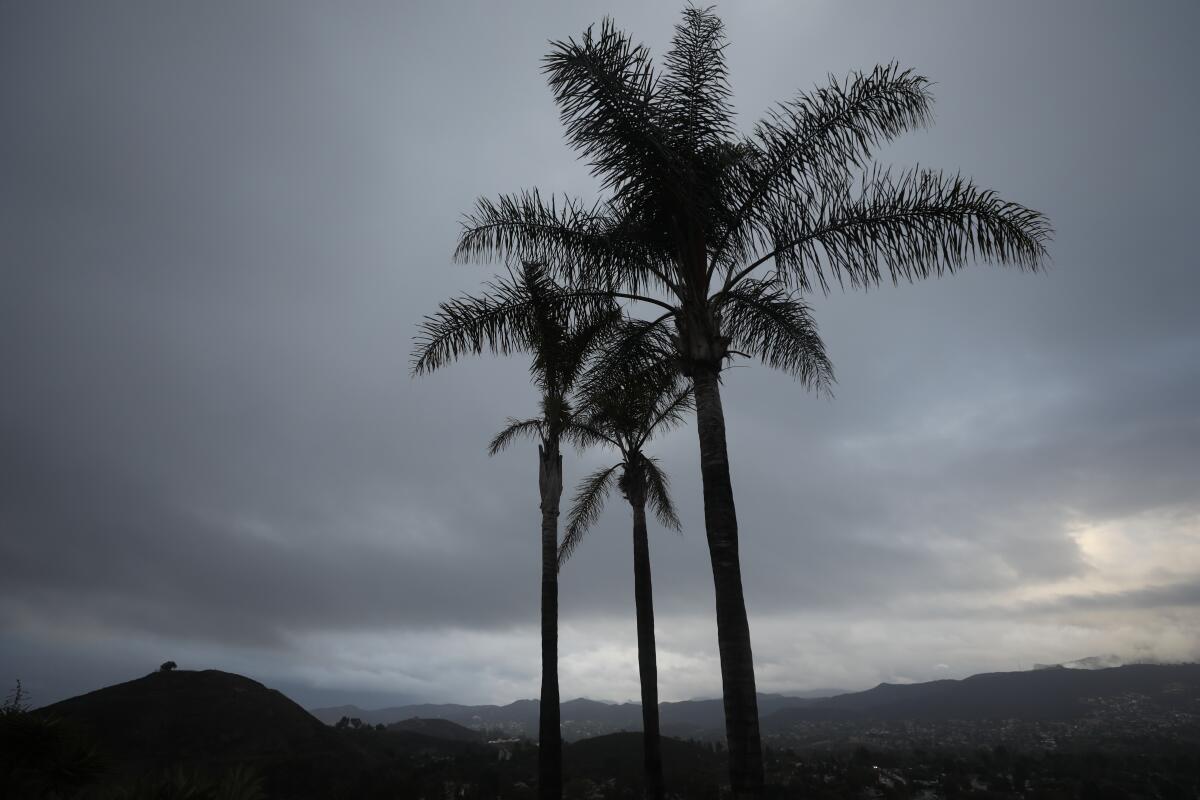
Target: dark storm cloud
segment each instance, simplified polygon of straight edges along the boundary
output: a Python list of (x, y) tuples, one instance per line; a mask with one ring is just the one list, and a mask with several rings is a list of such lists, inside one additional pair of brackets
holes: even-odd
[[(531, 453), (522, 449), (488, 460), (482, 446), (505, 418), (535, 408), (522, 361), (480, 360), (413, 382), (406, 362), (416, 321), (450, 293), (476, 289), (490, 268), (449, 265), (459, 217), (476, 197), (532, 186), (593, 197), (597, 186), (567, 147), (537, 64), (548, 39), (572, 35), (607, 12), (661, 54), (678, 10), (670, 7), (356, 5), (339, 13), (291, 4), (93, 7), (41, 2), (0, 11), (0, 176), (0, 612), (6, 669), (43, 675), (45, 701), (147, 661), (163, 646), (288, 683), (451, 700), (469, 690), (509, 701), (536, 677), (535, 658), (518, 658), (537, 615), (536, 491)], [(810, 298), (840, 379), (833, 399), (818, 398), (756, 365), (727, 373), (726, 405), (752, 624), (774, 634), (755, 646), (771, 687), (795, 686), (937, 674), (923, 649), (961, 641), (956, 669), (994, 668), (974, 615), (988, 608), (1013, 629), (1008, 660), (1056, 661), (1091, 653), (1045, 654), (1054, 618), (1140, 613), (1146, 635), (1183, 641), (1196, 616), (1160, 616), (1160, 609), (1192, 609), (1200, 443), (1200, 283), (1189, 238), (1195, 180), (1192, 6), (1165, 4), (1154, 15), (1112, 4), (918, 7), (760, 4), (726, 8), (731, 75), (744, 129), (769, 105), (834, 74), (896, 58), (935, 79), (937, 123), (883, 151), (881, 161), (956, 169), (1048, 214), (1057, 230), (1050, 273), (1033, 277), (984, 266), (929, 284)], [(710, 576), (704, 547), (694, 433), (686, 428), (655, 446), (673, 476), (686, 531), (652, 538), (658, 606), (676, 697), (715, 690)], [(567, 686), (604, 696), (604, 673), (628, 644), (628, 517), (617, 498), (563, 576), (563, 618), (580, 650), (565, 653)], [(1100, 544), (1079, 533), (1144, 518), (1152, 539), (1182, 543), (1115, 580)], [(1114, 620), (1113, 632), (1066, 637), (1061, 647), (1147, 645)], [(887, 642), (883, 608), (913, 644)], [(568, 480), (607, 456), (568, 459)], [(128, 654), (100, 657), (86, 630)], [(284, 670), (285, 657), (311, 665), (308, 673)]]

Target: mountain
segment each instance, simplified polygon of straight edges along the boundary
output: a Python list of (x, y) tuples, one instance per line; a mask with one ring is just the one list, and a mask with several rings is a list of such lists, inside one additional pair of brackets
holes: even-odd
[(449, 741), (464, 742), (484, 742), (484, 737), (482, 733), (444, 719), (425, 719), (416, 717), (387, 725), (387, 731), (415, 733), (429, 738)]
[[(885, 683), (866, 691), (816, 698), (761, 693), (758, 697), (763, 733), (792, 731), (797, 724), (834, 723), (871, 720), (1072, 720), (1095, 712), (1098, 705), (1137, 695), (1141, 714), (1149, 717), (1196, 708), (1188, 703), (1200, 703), (1200, 664), (1166, 665), (1143, 664), (1102, 668), (1103, 658), (1080, 660), (1092, 669), (1059, 666), (1020, 672), (980, 674), (963, 679), (899, 685)], [(352, 706), (315, 710), (314, 716), (331, 723), (343, 716), (356, 716), (370, 723), (391, 723), (413, 717), (445, 719), (474, 730), (504, 731), (512, 735), (534, 737), (537, 729), (538, 702), (525, 700), (503, 706), (423, 705), (365, 711)], [(562, 704), (563, 736), (569, 741), (642, 728), (639, 704), (613, 704), (577, 699)], [(723, 704), (715, 699), (660, 704), (660, 719), (664, 736), (720, 741), (724, 735)]]
[[(660, 722), (663, 735), (709, 740), (722, 740), (724, 736), (724, 708), (722, 699), (706, 699), (660, 704)], [(801, 697), (776, 694), (757, 694), (760, 716), (786, 709), (807, 707), (817, 699), (828, 695), (807, 693)]]
[[(487, 730), (521, 736), (535, 737), (538, 726), (539, 703), (535, 700), (523, 700), (502, 706), (492, 705), (470, 706), (451, 704), (425, 704), (366, 710), (353, 705), (314, 709), (311, 714), (327, 724), (334, 724), (343, 717), (358, 718), (370, 725), (390, 725), (401, 720), (413, 718), (436, 718), (450, 721), (474, 730)], [(641, 731), (641, 705), (633, 703), (614, 704), (580, 698), (561, 703), (562, 736), (569, 741), (625, 731)], [(719, 699), (660, 703), (660, 721), (664, 735), (688, 738), (723, 738), (724, 718), (723, 702)], [(775, 694), (759, 694), (760, 714), (814, 703), (813, 697), (793, 697)]]
[[(527, 795), (536, 774), (536, 745), (523, 741), (489, 744), (480, 729), (520, 725), (535, 730), (537, 702), (523, 701), (505, 706), (432, 706), (467, 721), (409, 714), (382, 731), (369, 724), (332, 728), (279, 693), (245, 677), (217, 671), (156, 673), (29, 712), (0, 714), (0, 777), (7, 776), (0, 796), (42, 796), (23, 789), (55, 779), (66, 789), (91, 781), (92, 797), (132, 790), (145, 781), (174, 781), (179, 768), (203, 781), (231, 781), (240, 774), (260, 777), (266, 796), (313, 800), (328, 797), (385, 798), (442, 796), (451, 789), (483, 797)], [(774, 750), (817, 751), (832, 757), (861, 750), (901, 752), (993, 752), (1076, 754), (1095, 752), (1174, 759), (1200, 751), (1200, 664), (1127, 666), (1090, 670), (1055, 668), (1020, 673), (997, 673), (911, 685), (881, 684), (871, 690), (825, 698), (760, 695), (764, 741)], [(565, 774), (575, 796), (624, 796), (641, 781), (640, 708), (635, 704), (611, 704), (579, 699), (564, 704), (564, 733), (577, 735), (564, 751)], [(722, 779), (720, 747), (664, 738), (663, 751), (670, 782), (686, 796), (702, 796)], [(719, 742), (723, 737), (720, 700), (662, 704), (664, 731), (687, 728), (691, 738)], [(578, 733), (618, 725), (629, 727), (586, 739)], [(370, 713), (346, 706), (330, 716), (369, 717)], [(772, 767), (789, 771), (796, 765), (785, 759)]]
[[(535, 736), (538, 728), (539, 704), (537, 700), (520, 700), (503, 706), (491, 705), (469, 706), (454, 704), (422, 704), (371, 710), (366, 710), (350, 705), (312, 710), (315, 718), (332, 725), (344, 716), (360, 719), (370, 725), (383, 724), (389, 726), (399, 721), (413, 718), (446, 720), (477, 731), (485, 730), (516, 736)], [(642, 727), (640, 704), (611, 704), (581, 698), (561, 703), (562, 734), (568, 740)]]
[(215, 777), (235, 767), (247, 767), (264, 779), (269, 795), (303, 798), (325, 796), (328, 776), (359, 773), (368, 767), (368, 757), (337, 731), (325, 725), (286, 696), (244, 676), (214, 670), (180, 671), (156, 673), (49, 705), (31, 713), (39, 718), (70, 726), (86, 741), (92, 742), (110, 780), (117, 783), (181, 769)]
[(1200, 664), (1174, 665), (1134, 665), (1086, 670), (1061, 667), (1022, 672), (980, 674), (964, 679), (904, 685), (882, 684), (867, 691), (826, 698), (763, 716), (764, 731), (776, 731), (798, 722), (853, 720), (1068, 720), (1082, 718), (1107, 701), (1136, 696), (1147, 714), (1196, 709), (1200, 699)]
[(101, 741), (107, 754), (118, 761), (168, 762), (179, 753), (189, 753), (197, 760), (239, 760), (270, 758), (309, 758), (317, 756), (353, 757), (352, 751), (330, 729), (286, 696), (244, 676), (214, 670), (198, 671), (157, 672), (132, 681), (104, 688), (41, 708), (35, 713), (69, 720)]

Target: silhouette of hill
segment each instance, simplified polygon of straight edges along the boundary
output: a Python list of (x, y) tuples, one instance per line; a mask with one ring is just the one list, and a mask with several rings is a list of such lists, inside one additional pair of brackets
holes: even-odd
[[(724, 728), (724, 708), (722, 699), (704, 699), (660, 704), (660, 722), (662, 733), (669, 736), (710, 740), (723, 740), (725, 735)], [(778, 694), (758, 694), (758, 705), (761, 716), (785, 709), (806, 707), (825, 695), (797, 697)]]
[(484, 737), (482, 733), (444, 719), (426, 718), (417, 718), (416, 717), (387, 725), (387, 731), (415, 733), (429, 738), (449, 741), (464, 742), (484, 742)]
[[(1136, 693), (1149, 699), (1141, 713), (1166, 712), (1200, 696), (1200, 665), (1139, 664), (1107, 668), (1073, 669), (1050, 667), (1032, 671), (980, 674), (963, 679), (901, 685), (883, 684), (866, 691), (819, 698), (759, 694), (759, 705), (764, 733), (785, 730), (797, 722), (833, 722), (874, 719), (889, 720), (1005, 719), (1036, 720), (1070, 720), (1092, 711), (1097, 703)], [(536, 736), (538, 704), (535, 700), (524, 700), (504, 706), (420, 705), (365, 711), (353, 706), (314, 710), (314, 716), (331, 723), (343, 716), (357, 716), (370, 723), (390, 723), (410, 717), (438, 717), (472, 729), (504, 730), (515, 735)], [(563, 736), (569, 741), (642, 728), (639, 704), (611, 704), (577, 698), (562, 704)], [(724, 737), (722, 701), (715, 699), (660, 704), (662, 734), (673, 737), (718, 740)]]
[[(470, 706), (454, 704), (420, 704), (372, 710), (365, 710), (353, 705), (314, 709), (311, 714), (322, 721), (332, 725), (344, 716), (360, 718), (364, 723), (391, 725), (402, 720), (415, 718), (447, 720), (474, 730), (488, 729), (529, 736), (535, 735), (538, 727), (539, 704), (538, 700), (520, 700), (503, 706), (493, 705)], [(574, 739), (589, 735), (586, 731), (572, 731), (577, 727), (603, 727), (605, 732), (640, 727), (640, 706), (633, 704), (610, 704), (584, 699), (576, 699), (560, 704), (565, 738)]]
[[(537, 702), (523, 701), (505, 706), (424, 706), (464, 717), (467, 722), (411, 715), (380, 731), (371, 726), (336, 728), (324, 724), (281, 694), (245, 677), (217, 671), (156, 673), (38, 709), (30, 716), (56, 719), (81, 729), (100, 749), (108, 770), (94, 788), (121, 790), (132, 782), (179, 766), (215, 777), (246, 766), (263, 778), (267, 796), (299, 798), (349, 797), (380, 798), (440, 796), (450, 784), (474, 786), (486, 796), (524, 796), (536, 775), (536, 746), (519, 741), (490, 746), (479, 731), (481, 722), (536, 726)], [(1200, 744), (1200, 665), (1134, 665), (1093, 671), (1058, 668), (1016, 673), (997, 673), (912, 685), (882, 684), (871, 690), (819, 699), (761, 695), (763, 733), (771, 737), (771, 746), (836, 752), (868, 741), (878, 748), (989, 747), (1004, 741), (1022, 752), (1087, 747), (1108, 751), (1176, 757)], [(614, 796), (636, 790), (642, 779), (639, 706), (577, 700), (564, 704), (564, 732), (621, 724), (633, 730), (575, 739), (564, 750), (565, 777), (574, 783), (575, 796)], [(701, 796), (723, 780), (722, 754), (709, 745), (664, 737), (662, 745), (667, 783), (687, 796)], [(723, 739), (720, 700), (663, 704), (664, 728), (690, 726), (711, 741)], [(370, 715), (349, 707), (336, 710), (336, 718)], [(784, 760), (772, 769), (791, 770), (792, 762)]]
[(281, 793), (307, 797), (301, 790), (312, 775), (359, 770), (367, 764), (363, 752), (281, 693), (243, 676), (214, 670), (155, 672), (145, 677), (101, 689), (41, 708), (32, 713), (67, 721), (96, 744), (100, 754), (115, 775), (141, 775), (181, 766), (215, 773), (235, 765), (247, 765), (268, 778), (268, 786)]
[(38, 709), (38, 713), (58, 716), (96, 733), (106, 750), (119, 759), (157, 760), (187, 753), (203, 759), (229, 760), (275, 756), (347, 755), (348, 749), (343, 741), (312, 715), (281, 693), (243, 676), (214, 670), (156, 672), (139, 679), (101, 689)]
[[(537, 700), (521, 700), (504, 706), (490, 705), (424, 704), (367, 710), (351, 705), (314, 709), (311, 714), (328, 724), (333, 724), (343, 717), (359, 718), (365, 723), (391, 725), (400, 720), (414, 718), (433, 718), (447, 720), (474, 730), (486, 729), (531, 737), (537, 736), (539, 705)], [(562, 736), (570, 741), (624, 731), (639, 731), (641, 727), (641, 705), (634, 703), (607, 703), (580, 698), (561, 703)], [(660, 704), (660, 719), (664, 736), (723, 738), (723, 705), (721, 699), (705, 699)], [(760, 714), (815, 702), (812, 697), (793, 697), (775, 694), (759, 694)]]
[(800, 721), (829, 721), (863, 719), (897, 720), (994, 719), (1045, 720), (1070, 720), (1083, 716), (1104, 701), (1136, 694), (1147, 702), (1146, 712), (1167, 711), (1195, 704), (1200, 698), (1200, 664), (1152, 665), (1143, 664), (1100, 669), (1043, 668), (1035, 671), (980, 674), (963, 679), (904, 685), (883, 684), (866, 691), (813, 701), (809, 704), (777, 711), (763, 716), (763, 730), (774, 731)]

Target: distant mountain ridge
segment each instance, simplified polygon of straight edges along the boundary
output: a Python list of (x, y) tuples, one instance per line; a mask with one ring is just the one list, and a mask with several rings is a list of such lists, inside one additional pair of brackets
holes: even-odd
[[(493, 783), (486, 796), (526, 796), (536, 771), (536, 746), (525, 742), (495, 742), (482, 730), (441, 718), (408, 717), (383, 730), (358, 723), (334, 727), (320, 722), (281, 693), (245, 677), (213, 670), (181, 671), (155, 673), (22, 714), (8, 714), (9, 731), (78, 731), (101, 758), (91, 796), (118, 796), (131, 786), (170, 788), (189, 776), (261, 776), (266, 797), (320, 800), (330, 797), (439, 797), (470, 774)], [(850, 753), (867, 743), (874, 752), (948, 747), (990, 753), (1000, 744), (1014, 753), (1109, 753), (1193, 758), (1200, 749), (1200, 664), (1129, 666), (1091, 670), (1059, 668), (905, 685), (880, 684), (871, 690), (818, 699), (760, 695), (764, 743), (800, 752)], [(664, 768), (672, 785), (710, 788), (723, 779), (720, 742), (724, 735), (720, 700), (664, 704), (666, 722), (700, 742), (663, 739)], [(635, 790), (641, 771), (640, 731), (593, 734), (564, 747), (564, 776), (607, 786), (614, 780)], [(616, 724), (636, 728), (638, 705), (578, 700), (565, 704), (564, 732), (593, 730)], [(489, 720), (501, 731), (537, 709), (537, 702), (523, 701), (504, 707), (437, 706), (432, 708)], [(29, 762), (5, 743), (55, 741), (42, 735), (0, 742), (0, 773), (20, 775)], [(73, 765), (73, 750), (63, 750), (68, 759), (40, 762), (59, 776), (61, 765)], [(3, 786), (0, 797), (44, 796)]]
[(1084, 669), (1051, 668), (1026, 672), (986, 673), (962, 679), (903, 685), (883, 684), (866, 691), (819, 700), (804, 707), (782, 710), (763, 718), (763, 729), (774, 729), (799, 720), (824, 721), (865, 719), (888, 720), (1008, 719), (1029, 720), (1071, 720), (1087, 714), (1094, 701), (1134, 695), (1162, 708), (1191, 707), (1200, 701), (1200, 664), (1158, 665), (1143, 664), (1108, 668)]
[[(538, 726), (539, 703), (535, 700), (519, 700), (506, 705), (422, 704), (367, 710), (351, 705), (314, 709), (310, 713), (327, 724), (333, 724), (343, 717), (360, 718), (364, 723), (389, 725), (410, 718), (435, 718), (447, 720), (475, 730), (487, 730), (514, 735), (534, 736)], [(641, 705), (634, 703), (608, 703), (581, 698), (561, 703), (562, 736), (570, 741), (624, 731), (641, 731)], [(719, 699), (704, 699), (659, 704), (662, 733), (669, 736), (706, 738), (708, 734), (723, 728), (723, 702)], [(776, 694), (759, 694), (759, 709), (762, 714), (815, 702), (815, 697), (795, 697)]]
[[(979, 674), (963, 679), (899, 685), (883, 683), (869, 690), (819, 698), (764, 694), (758, 695), (761, 724), (764, 734), (787, 731), (797, 723), (818, 721), (987, 719), (1068, 720), (1084, 714), (1093, 700), (1136, 694), (1167, 705), (1200, 700), (1200, 664), (1139, 664), (1114, 667), (1068, 668), (1062, 665), (1030, 671)], [(538, 702), (523, 700), (503, 706), (429, 705), (406, 706), (369, 711), (350, 706), (313, 710), (313, 715), (329, 724), (344, 716), (356, 716), (371, 724), (395, 722), (408, 717), (439, 717), (476, 730), (486, 729), (533, 737), (537, 728)], [(562, 703), (563, 736), (570, 741), (622, 731), (641, 730), (640, 705), (631, 703), (615, 704), (579, 699)], [(720, 740), (725, 733), (722, 701), (715, 699), (660, 704), (663, 734), (677, 737)], [(1101, 659), (1086, 659), (1082, 663), (1101, 663)]]

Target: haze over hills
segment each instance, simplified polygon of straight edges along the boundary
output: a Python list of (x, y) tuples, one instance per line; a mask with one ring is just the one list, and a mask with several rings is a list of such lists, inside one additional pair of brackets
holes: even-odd
[[(449, 780), (513, 787), (533, 785), (537, 745), (512, 739), (536, 732), (537, 702), (522, 701), (504, 706), (412, 706), (380, 711), (408, 715), (381, 729), (370, 719), (340, 726), (324, 724), (279, 692), (242, 676), (210, 670), (156, 673), (40, 708), (28, 716), (78, 727), (96, 744), (108, 766), (99, 780), (119, 783), (179, 767), (217, 774), (245, 766), (264, 777), (270, 796), (313, 798), (332, 796), (394, 797), (396, 787), (419, 788), (414, 797), (436, 793)], [(1200, 664), (1126, 666), (1091, 670), (1056, 668), (905, 685), (882, 684), (870, 690), (823, 698), (760, 695), (764, 740), (775, 748), (843, 759), (866, 743), (872, 750), (896, 752), (989, 752), (998, 745), (1023, 753), (1109, 752), (1170, 758), (1200, 750)], [(583, 778), (634, 787), (640, 770), (639, 706), (576, 700), (563, 704), (563, 730), (573, 739), (564, 756), (567, 772)], [(719, 751), (723, 733), (721, 701), (703, 700), (662, 704), (665, 738), (663, 749), (675, 782), (711, 786), (720, 781)], [(791, 755), (771, 768), (788, 771), (798, 764)], [(343, 706), (335, 718), (358, 716)]]
[(863, 719), (896, 720), (959, 719), (982, 720), (1071, 720), (1087, 714), (1098, 700), (1135, 695), (1160, 708), (1196, 708), (1200, 700), (1200, 664), (1174, 665), (1133, 665), (1111, 668), (1086, 669), (1048, 668), (1024, 672), (978, 674), (961, 680), (946, 680), (906, 685), (882, 684), (870, 690), (823, 699), (803, 707), (792, 707), (766, 716), (772, 728), (784, 720), (809, 719)]
[[(539, 703), (535, 700), (521, 700), (505, 705), (420, 704), (368, 710), (351, 705), (312, 709), (313, 716), (328, 724), (333, 724), (343, 717), (357, 718), (370, 725), (381, 724), (387, 725), (414, 718), (441, 718), (478, 730), (488, 730), (513, 735), (534, 736), (537, 730)], [(641, 705), (636, 703), (608, 703), (580, 698), (562, 703), (561, 710), (563, 737), (569, 741), (623, 731), (641, 730)], [(720, 698), (663, 703), (659, 705), (663, 734), (671, 736), (706, 738), (723, 728), (723, 707)], [(801, 697), (772, 694), (758, 694), (760, 713), (766, 714), (782, 709), (810, 703), (819, 698), (838, 694), (837, 690), (818, 690)]]
[(1071, 669), (1101, 669), (1138, 664), (1148, 664), (1161, 663), (1154, 660), (1148, 660), (1129, 661), (1116, 654), (1108, 654), (1104, 655), (1092, 656), (1056, 664), (1046, 664), (1036, 663), (1032, 666), (1034, 670), (1049, 669), (1060, 667)]
[[(469, 797), (529, 797), (536, 773), (536, 745), (520, 741), (489, 745), (482, 733), (441, 718), (410, 718), (381, 729), (363, 724), (325, 725), (278, 691), (245, 677), (215, 670), (189, 671), (157, 672), (30, 711), (0, 714), (0, 797), (51, 797), (43, 792), (46, 774), (62, 780), (61, 751), (54, 749), (63, 731), (86, 752), (95, 749), (97, 768), (71, 779), (69, 796), (86, 784), (91, 797), (185, 797), (240, 796), (201, 789), (241, 769), (252, 781), (262, 778), (264, 794), (247, 793), (243, 796), (304, 799), (352, 797), (368, 800), (441, 796), (447, 785), (471, 786), (480, 792)], [(564, 748), (564, 777), (613, 787), (616, 780), (637, 787), (641, 780), (641, 733), (617, 733)], [(724, 767), (710, 747), (667, 738), (663, 740), (664, 770), (675, 785), (712, 786), (720, 782)], [(38, 757), (37, 763), (11, 748), (13, 737), (31, 731), (37, 735), (21, 739), (18, 748)]]
[[(991, 720), (995, 719), (1042, 720), (1073, 720), (1094, 710), (1097, 701), (1133, 695), (1148, 698), (1147, 712), (1180, 707), (1187, 709), (1200, 702), (1200, 664), (1162, 665), (1141, 664), (1109, 668), (1068, 668), (1064, 665), (1019, 672), (981, 674), (962, 679), (898, 685), (885, 683), (869, 690), (823, 697), (793, 697), (771, 694), (758, 695), (763, 734), (789, 732), (797, 723), (842, 722), (869, 720)], [(431, 705), (404, 706), (370, 711), (348, 706), (313, 710), (314, 716), (330, 724), (343, 716), (356, 716), (370, 724), (387, 724), (411, 717), (440, 717), (477, 730), (487, 729), (516, 735), (535, 736), (539, 706), (536, 700), (523, 700), (503, 706)], [(579, 699), (562, 703), (563, 736), (568, 740), (641, 729), (640, 705), (631, 703), (611, 704)], [(663, 734), (680, 737), (716, 740), (723, 738), (723, 708), (720, 700), (697, 700), (659, 704)]]

